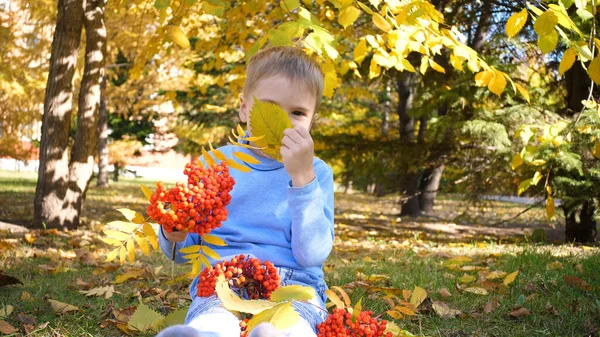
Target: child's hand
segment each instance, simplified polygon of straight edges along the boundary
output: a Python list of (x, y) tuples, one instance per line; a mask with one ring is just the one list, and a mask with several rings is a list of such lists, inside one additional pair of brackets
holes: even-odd
[(174, 232), (176, 231), (172, 232), (163, 231), (163, 233), (166, 239), (171, 242), (180, 242), (185, 241), (185, 240), (187, 236), (188, 232), (182, 231)]
[(297, 126), (292, 129), (288, 129), (284, 130), (284, 135), (280, 152), (282, 156), (284, 166), (291, 178), (293, 187), (301, 187), (311, 182), (315, 177), (313, 164), (314, 144), (312, 138), (307, 129), (301, 126)]

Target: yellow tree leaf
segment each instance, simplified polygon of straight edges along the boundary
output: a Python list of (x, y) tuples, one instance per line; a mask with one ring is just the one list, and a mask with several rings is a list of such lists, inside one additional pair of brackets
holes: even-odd
[(141, 184), (140, 187), (143, 193), (147, 200), (151, 200), (150, 199), (153, 193), (152, 192), (148, 187), (143, 184)]
[(251, 318), (248, 322), (246, 331), (251, 332), (258, 324), (266, 322), (273, 324), (275, 328), (282, 330), (286, 329), (292, 326), (297, 323), (300, 317), (294, 310), (290, 301), (285, 303), (281, 303), (272, 308), (265, 310)]
[(511, 160), (511, 169), (514, 170), (519, 167), (524, 163), (520, 153), (518, 153), (514, 155)]
[(349, 296), (348, 295), (341, 287), (337, 286), (332, 286), (331, 289), (336, 290), (341, 295), (343, 300), (347, 307), (350, 307), (351, 305), (351, 301)]
[(588, 73), (591, 79), (598, 85), (600, 85), (600, 56), (598, 56), (592, 60), (588, 67)]
[(121, 209), (117, 209), (128, 221), (132, 221), (135, 216), (136, 216), (136, 212), (130, 209), (124, 208), (119, 208)]
[(336, 307), (341, 309), (345, 308), (345, 306), (343, 302), (336, 293), (331, 290), (328, 289), (324, 291), (326, 295), (329, 300), (336, 305)]
[(194, 245), (190, 246), (179, 249), (179, 252), (183, 254), (189, 254), (196, 253), (200, 252), (202, 246), (198, 245)]
[(146, 222), (147, 223), (144, 223), (142, 227), (144, 235), (145, 235), (148, 241), (155, 250), (158, 249), (158, 238), (156, 233), (150, 224)]
[(519, 184), (518, 191), (518, 195), (520, 195), (528, 189), (532, 184), (533, 179), (528, 179), (521, 181)]
[(123, 274), (119, 275), (116, 276), (115, 281), (116, 284), (120, 284), (131, 279), (135, 279), (140, 277), (145, 271), (144, 269), (139, 268), (137, 269), (132, 269), (128, 271)]
[(129, 329), (142, 332), (151, 330), (155, 332), (165, 318), (159, 313), (153, 310), (145, 304), (141, 302), (134, 313), (130, 318), (127, 325)]
[(119, 247), (124, 243), (120, 240), (118, 240), (114, 238), (106, 237), (101, 237), (100, 239), (104, 242), (112, 246), (115, 246)]
[(423, 288), (416, 286), (415, 287), (411, 295), (410, 302), (414, 307), (415, 308), (417, 308), (427, 297), (427, 293)]
[(253, 107), (250, 114), (250, 125), (253, 135), (259, 136), (264, 135), (262, 139), (255, 141), (256, 146), (263, 148), (262, 152), (281, 162), (280, 148), (284, 130), (293, 127), (288, 115), (282, 108), (275, 104), (267, 102), (262, 102), (255, 97)]
[(202, 246), (202, 252), (209, 257), (215, 260), (221, 259), (220, 258), (220, 256), (211, 248), (207, 246)]
[(120, 263), (121, 265), (125, 263), (126, 259), (127, 250), (126, 250), (125, 246), (121, 246), (119, 249), (119, 253)]
[(361, 12), (360, 10), (353, 6), (349, 6), (345, 8), (339, 13), (338, 20), (338, 21), (344, 28), (344, 29), (353, 24), (358, 18)]
[(480, 87), (487, 87), (494, 76), (495, 73), (492, 71), (485, 70), (481, 72), (480, 72), (475, 75), (475, 84)]
[(114, 260), (119, 254), (120, 248), (116, 248), (108, 253), (106, 258), (105, 262), (109, 262)]
[(206, 151), (204, 147), (202, 147), (202, 156), (204, 160), (209, 167), (216, 164), (216, 162), (210, 154)]
[(518, 34), (526, 23), (528, 15), (527, 9), (523, 9), (522, 11), (512, 14), (507, 21), (506, 26), (506, 30), (508, 37), (512, 37)]
[(549, 53), (555, 49), (558, 43), (558, 33), (554, 30), (548, 34), (544, 35), (540, 35), (538, 39), (538, 48), (544, 53)]
[(592, 153), (595, 158), (600, 159), (600, 141), (597, 141), (595, 144)]
[(236, 169), (242, 172), (250, 172), (251, 170), (251, 168), (245, 165), (241, 164), (230, 158), (227, 158), (226, 161), (227, 165), (232, 168), (235, 169)]
[(507, 286), (512, 283), (513, 283), (517, 276), (519, 272), (518, 270), (514, 272), (510, 274), (509, 274), (504, 278), (503, 283), (503, 284)]
[(390, 31), (392, 28), (391, 24), (382, 16), (378, 13), (373, 13), (372, 20), (375, 25), (376, 26), (380, 29), (386, 32)]
[(543, 13), (535, 20), (534, 27), (535, 32), (541, 36), (547, 35), (554, 31), (555, 33), (555, 27), (558, 22), (558, 17), (555, 15), (553, 10), (549, 9)]
[(490, 80), (489, 84), (488, 85), (488, 89), (493, 93), (499, 96), (501, 95), (505, 88), (507, 83), (506, 79), (502, 73), (498, 71), (494, 71), (494, 75)]
[(117, 228), (121, 231), (127, 233), (131, 233), (140, 227), (138, 225), (131, 222), (116, 220), (118, 221), (112, 221), (108, 223), (107, 222), (107, 227), (112, 228)]
[(360, 39), (353, 52), (353, 57), (355, 62), (360, 65), (365, 58), (368, 52), (368, 48), (366, 43), (366, 39)]
[(202, 236), (202, 241), (206, 243), (218, 246), (227, 246), (226, 242), (222, 239), (214, 235), (208, 235), (208, 234)]
[(223, 305), (226, 309), (240, 312), (249, 313), (255, 315), (263, 311), (274, 307), (278, 305), (278, 303), (266, 300), (243, 300), (232, 291), (229, 287), (228, 281), (225, 279), (224, 275), (219, 275), (216, 286), (216, 292), (218, 297), (223, 303)]
[(146, 257), (147, 256), (148, 256), (150, 251), (149, 250), (148, 241), (142, 236), (141, 238), (139, 235), (135, 235), (134, 238), (140, 248)]
[(218, 160), (223, 161), (227, 159), (227, 158), (220, 150), (213, 148), (212, 144), (209, 140), (209, 147), (212, 153)]
[(323, 95), (331, 99), (336, 89), (340, 84), (338, 80), (337, 73), (333, 64), (331, 60), (327, 60), (323, 66), (324, 78), (324, 86)]
[(437, 63), (432, 59), (429, 59), (429, 63), (432, 69), (433, 69), (441, 73), (446, 73), (444, 68)]
[(260, 164), (260, 161), (253, 156), (249, 154), (242, 152), (234, 152), (234, 155), (235, 157), (243, 162), (251, 164)]
[(120, 231), (107, 229), (103, 231), (108, 238), (111, 238), (122, 241), (128, 240), (130, 236), (129, 234)]
[(173, 42), (174, 42), (181, 47), (181, 48), (186, 49), (190, 47), (190, 43), (188, 38), (183, 31), (182, 31), (180, 27), (173, 26), (169, 31), (169, 34)]
[(310, 300), (315, 297), (316, 294), (314, 288), (310, 286), (291, 285), (289, 286), (280, 287), (271, 293), (270, 299), (271, 301), (278, 302), (295, 300), (302, 301), (306, 301)]
[(128, 259), (129, 263), (133, 263), (135, 259), (135, 246), (133, 240), (131, 240), (131, 239), (127, 241), (126, 248), (127, 246)]
[(576, 59), (576, 52), (574, 48), (568, 48), (563, 54), (558, 70), (560, 75), (562, 75), (571, 68), (574, 63)]
[(552, 196), (548, 196), (546, 202), (546, 215), (549, 221), (551, 221), (554, 219), (555, 215), (555, 205)]
[(79, 310), (79, 308), (75, 306), (65, 303), (49, 299), (48, 300), (48, 301), (52, 309), (58, 314), (62, 314)]
[(421, 74), (425, 74), (429, 66), (429, 57), (427, 56), (423, 56), (421, 60), (420, 67), (419, 66), (419, 71)]
[(528, 90), (519, 84), (517, 83), (515, 83), (515, 85), (518, 91), (525, 99), (529, 104), (530, 102), (530, 98)]

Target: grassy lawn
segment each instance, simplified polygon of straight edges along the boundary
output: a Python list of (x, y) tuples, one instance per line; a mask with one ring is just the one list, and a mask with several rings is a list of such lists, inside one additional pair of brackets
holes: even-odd
[[(466, 212), (460, 211), (461, 201), (451, 196), (443, 196), (438, 203), (439, 218), (399, 219), (395, 196), (379, 199), (361, 194), (350, 195), (336, 194), (336, 240), (334, 250), (325, 265), (326, 278), (329, 285), (343, 287), (355, 304), (361, 298), (364, 307), (418, 336), (600, 336), (600, 250), (596, 247), (531, 243), (516, 230), (526, 226), (543, 226), (544, 220), (531, 212), (513, 221), (492, 226), (519, 213), (523, 206), (494, 202)], [(138, 253), (135, 264), (122, 266), (103, 262), (109, 247), (99, 239), (102, 225), (121, 216), (114, 208), (127, 207), (143, 212), (146, 202), (138, 186), (141, 182), (151, 187), (153, 182), (125, 179), (105, 189), (90, 188), (84, 215), (85, 228), (73, 232), (35, 231), (26, 236), (0, 232), (0, 271), (20, 280), (23, 284), (0, 286), (0, 319), (19, 330), (9, 335), (50, 336), (123, 336), (126, 331), (136, 336), (153, 336), (126, 329), (127, 321), (141, 301), (163, 316), (189, 305), (188, 280), (177, 278), (189, 270), (189, 265), (173, 267), (159, 252), (153, 251), (148, 258)], [(35, 190), (35, 175), (0, 172), (0, 221), (26, 225), (32, 220), (32, 201)], [(403, 290), (413, 290), (417, 286), (423, 288), (428, 296), (418, 307), (418, 313), (393, 319), (383, 312), (391, 308), (391, 301), (400, 302)], [(108, 286), (115, 288), (110, 298), (84, 295), (81, 291)], [(77, 307), (73, 312), (57, 313), (51, 306), (51, 299)], [(468, 215), (472, 221), (447, 222), (462, 214)], [(506, 275), (517, 271), (514, 281), (503, 284)], [(444, 305), (456, 310), (450, 314), (444, 311)], [(132, 277), (121, 283), (124, 274)], [(472, 294), (473, 289), (484, 294)]]

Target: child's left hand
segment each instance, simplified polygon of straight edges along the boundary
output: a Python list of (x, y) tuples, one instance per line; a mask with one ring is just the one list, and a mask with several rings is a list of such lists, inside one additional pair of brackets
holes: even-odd
[(280, 151), (283, 163), (286, 170), (290, 176), (294, 187), (301, 187), (308, 184), (315, 178), (315, 174), (313, 165), (314, 145), (312, 138), (307, 129), (302, 126), (297, 126), (292, 129), (288, 129), (284, 130), (284, 136), (282, 140), (282, 145)]

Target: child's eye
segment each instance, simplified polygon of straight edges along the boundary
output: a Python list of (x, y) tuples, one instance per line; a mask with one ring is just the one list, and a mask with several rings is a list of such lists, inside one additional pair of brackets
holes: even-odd
[(293, 115), (298, 116), (303, 116), (306, 114), (303, 112), (299, 111), (296, 111), (292, 112)]

